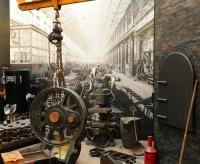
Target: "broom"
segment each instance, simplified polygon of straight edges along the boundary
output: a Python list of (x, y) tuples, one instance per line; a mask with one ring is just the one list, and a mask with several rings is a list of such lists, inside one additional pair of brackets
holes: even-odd
[(189, 125), (192, 112), (193, 108), (194, 101), (196, 93), (196, 91), (198, 82), (196, 79), (194, 89), (193, 88), (192, 98), (190, 104), (190, 106), (187, 119), (186, 125), (185, 129), (183, 142), (182, 144), (181, 151), (179, 159), (179, 163), (177, 164), (182, 164), (183, 160), (183, 158), (185, 147), (187, 137)]

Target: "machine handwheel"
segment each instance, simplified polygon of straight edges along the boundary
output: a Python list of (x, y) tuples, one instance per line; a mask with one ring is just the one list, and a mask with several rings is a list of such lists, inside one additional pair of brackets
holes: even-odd
[(80, 135), (83, 129), (85, 122), (87, 113), (85, 105), (83, 101), (80, 96), (71, 89), (61, 88), (49, 88), (41, 92), (33, 101), (30, 110), (30, 120), (31, 126), (36, 136), (43, 142), (49, 145), (58, 146), (69, 144), (76, 141)]

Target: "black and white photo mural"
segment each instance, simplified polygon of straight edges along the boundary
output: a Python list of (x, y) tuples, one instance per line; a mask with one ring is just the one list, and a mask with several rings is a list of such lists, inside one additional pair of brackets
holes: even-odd
[[(119, 125), (121, 117), (132, 117), (133, 115), (140, 118), (140, 135), (139, 140), (146, 140), (148, 135), (153, 135), (153, 104), (152, 100), (153, 84), (154, 34), (154, 0), (100, 0), (86, 3), (63, 7), (60, 14), (63, 31), (62, 57), (64, 70), (66, 87), (70, 88), (77, 92), (84, 100), (91, 120), (106, 119), (94, 112), (94, 107), (99, 106), (102, 108), (110, 108), (115, 114), (111, 121), (117, 122), (117, 130), (112, 138), (120, 138), (120, 129)], [(48, 42), (48, 35), (52, 30), (53, 11), (49, 10), (31, 11), (23, 12), (19, 10), (16, 4), (13, 4), (11, 12), (10, 29), (11, 68), (16, 69), (22, 68), (31, 70), (31, 82), (43, 85), (44, 86), (49, 78), (54, 80), (55, 74), (56, 47)], [(88, 130), (88, 135), (92, 132)], [(98, 144), (108, 144), (103, 142)], [(61, 14), (66, 12), (68, 14)], [(88, 139), (90, 140), (92, 135)]]
[(121, 80), (115, 82), (116, 86), (116, 90), (114, 92), (116, 96), (116, 103), (118, 108), (122, 111), (124, 116), (130, 115), (134, 114), (129, 109), (135, 108), (134, 112), (135, 116), (141, 117), (141, 138), (146, 139), (147, 135), (153, 135), (153, 106), (152, 102), (153, 84), (153, 70), (154, 48), (154, 28), (153, 24), (154, 20), (154, 14), (153, 1), (149, 0), (144, 1), (142, 0), (139, 1), (133, 0), (131, 4), (127, 8), (127, 10), (115, 30), (111, 38), (110, 43), (111, 47), (109, 51), (105, 56), (105, 64), (111, 67), (113, 76)]

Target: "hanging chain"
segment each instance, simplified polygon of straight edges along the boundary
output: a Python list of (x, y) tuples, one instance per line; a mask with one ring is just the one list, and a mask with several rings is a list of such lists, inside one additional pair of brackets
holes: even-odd
[(61, 32), (62, 34), (61, 22), (59, 20), (60, 17), (59, 10), (56, 10), (55, 17), (55, 21), (53, 22), (54, 24), (53, 31), (49, 36), (49, 41), (56, 46), (57, 50), (56, 51), (56, 66), (55, 79), (54, 86), (57, 87), (65, 87), (64, 74), (64, 72), (62, 60), (62, 42), (63, 38)]
[[(56, 73), (58, 82), (58, 86), (61, 87), (61, 86), (65, 87), (64, 77), (64, 73), (62, 59), (62, 40), (60, 40), (56, 45), (57, 49), (56, 66)], [(58, 25), (59, 23), (62, 24), (59, 21), (60, 15), (58, 10), (56, 10), (55, 19)]]
[(56, 10), (55, 17), (56, 22), (59, 22), (60, 14), (59, 15), (59, 10)]
[(56, 60), (56, 75), (58, 83), (57, 85), (60, 87), (63, 86), (63, 87), (65, 86), (64, 77), (64, 73), (62, 59), (62, 42), (61, 42), (57, 44), (56, 43), (57, 50), (56, 55), (57, 53)]
[(51, 49), (50, 42), (48, 42), (48, 79), (50, 82), (51, 78)]

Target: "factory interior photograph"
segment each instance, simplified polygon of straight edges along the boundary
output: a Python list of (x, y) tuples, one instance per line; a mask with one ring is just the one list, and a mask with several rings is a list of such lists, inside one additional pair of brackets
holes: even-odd
[(200, 78), (200, 0), (0, 0), (0, 68), (0, 164), (151, 164), (200, 164), (200, 106), (200, 85), (198, 85)]

